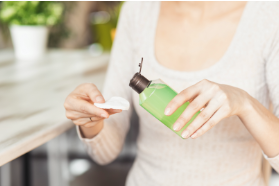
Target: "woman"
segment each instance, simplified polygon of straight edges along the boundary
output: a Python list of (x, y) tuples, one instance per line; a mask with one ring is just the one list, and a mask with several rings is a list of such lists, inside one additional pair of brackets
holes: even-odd
[[(106, 97), (121, 96), (132, 102), (140, 119), (140, 133), (137, 141), (138, 153), (134, 164), (129, 174), (126, 184), (130, 186), (141, 185), (176, 185), (227, 185), (247, 185), (260, 186), (265, 185), (261, 171), (262, 154), (278, 172), (279, 170), (279, 20), (279, 3), (260, 2), (131, 2), (124, 5), (120, 18), (104, 89), (104, 97), (93, 83), (81, 85), (68, 96), (65, 102), (66, 114), (78, 127), (78, 132), (81, 139), (88, 147), (88, 152), (95, 161), (101, 164), (107, 164), (116, 158), (121, 149), (124, 139), (129, 127), (129, 118), (132, 111), (110, 110), (103, 110), (95, 107), (92, 103), (97, 102), (102, 103)], [(128, 86), (129, 81), (138, 69), (138, 64), (142, 56), (144, 60), (142, 74), (149, 79), (161, 79), (179, 93), (169, 104), (165, 111), (165, 115), (171, 115), (180, 105), (190, 100), (190, 104), (173, 126), (175, 130), (181, 129), (199, 109), (205, 108), (188, 128), (183, 132), (183, 137), (188, 139), (183, 140), (139, 106), (138, 101), (138, 94)], [(274, 115), (268, 109), (270, 99), (273, 104)]]

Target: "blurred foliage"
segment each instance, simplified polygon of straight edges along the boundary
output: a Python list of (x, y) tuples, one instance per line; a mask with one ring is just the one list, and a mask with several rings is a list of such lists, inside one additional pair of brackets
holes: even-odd
[(98, 6), (99, 4), (99, 10), (108, 12), (110, 15), (110, 21), (113, 25), (114, 28), (116, 28), (120, 12), (122, 6), (124, 2), (125, 1), (99, 1), (98, 4), (99, 2)]
[(59, 2), (45, 1), (5, 1), (1, 3), (0, 18), (4, 23), (11, 25), (44, 25), (51, 26), (56, 24), (61, 20), (61, 16), (63, 12), (64, 8), (63, 4)]
[(110, 14), (111, 18), (111, 23), (112, 23), (114, 28), (118, 27), (117, 26), (118, 19), (119, 17), (120, 11), (124, 2), (125, 1), (120, 1), (122, 2), (117, 2), (119, 3), (115, 6), (108, 6), (108, 13)]
[[(46, 1), (34, 2), (27, 1), (19, 2), (18, 1), (12, 2), (0, 1), (0, 32), (3, 36), (4, 42), (4, 47), (11, 47), (11, 43), (9, 33), (9, 25), (13, 24), (26, 25), (48, 25), (50, 30), (48, 46), (51, 47), (60, 47), (63, 41), (68, 39), (72, 37), (74, 33), (71, 32), (70, 27), (68, 29), (69, 18), (71, 14), (75, 13), (74, 9), (78, 6), (78, 2), (72, 1), (66, 1), (44, 2)], [(116, 1), (99, 1), (94, 3), (94, 5), (91, 9), (92, 12), (104, 11), (109, 14), (109, 19), (108, 23), (96, 25), (97, 24), (93, 23), (91, 18), (89, 16), (90, 23), (88, 23), (89, 28), (93, 34), (89, 39), (89, 43), (94, 42), (102, 43), (103, 39), (111, 40), (111, 30), (116, 27), (121, 7), (124, 2)], [(58, 12), (53, 14), (57, 17), (56, 22), (54, 19), (47, 23), (48, 16), (52, 15), (52, 11), (49, 11), (49, 7), (54, 7), (52, 6), (57, 5), (62, 7), (58, 17)], [(109, 49), (111, 46), (112, 41), (109, 41)], [(107, 48), (106, 45), (102, 47)], [(51, 22), (54, 24), (49, 24)]]
[[(62, 40), (67, 39), (70, 34), (70, 30), (67, 28), (65, 18), (66, 20), (66, 14), (69, 14), (74, 7), (74, 6), (76, 2), (70, 1), (64, 1), (60, 2), (52, 2), (50, 3), (58, 4), (63, 7), (63, 11), (59, 17), (58, 23), (57, 21), (56, 24), (49, 27), (50, 31), (48, 40), (48, 46), (51, 47), (59, 47), (60, 44)], [(9, 26), (10, 22), (5, 22), (1, 19), (2, 17), (0, 19), (0, 28), (1, 32), (4, 37), (3, 38), (6, 44), (8, 44), (10, 39)], [(1, 1), (0, 2), (0, 11), (2, 14), (2, 9), (7, 2)], [(29, 14), (24, 16), (28, 19), (29, 18)], [(49, 2), (39, 2), (44, 4), (45, 3), (49, 4)], [(33, 6), (33, 13), (31, 14), (34, 14), (35, 10)], [(32, 24), (35, 25), (40, 25), (38, 24)]]
[[(1, 33), (3, 36), (4, 42), (6, 43), (10, 42), (9, 41), (10, 36), (9, 29), (6, 24), (4, 24), (1, 20), (0, 18), (0, 29)], [(0, 1), (0, 7), (1, 9), (1, 4), (4, 3)]]
[(74, 8), (76, 4), (76, 2), (74, 1), (64, 1), (60, 3), (62, 3), (64, 7), (64, 9), (63, 13), (61, 17), (61, 21), (57, 24), (51, 27), (49, 37), (48, 46), (51, 47), (59, 47), (61, 41), (69, 37), (71, 33), (69, 29), (66, 25), (66, 14), (70, 14), (71, 12)]
[(118, 1), (99, 1), (97, 7), (98, 7), (98, 11), (91, 14), (91, 21), (94, 41), (98, 43), (102, 46), (103, 50), (108, 51), (112, 48), (113, 39), (119, 16), (121, 8), (124, 2)]

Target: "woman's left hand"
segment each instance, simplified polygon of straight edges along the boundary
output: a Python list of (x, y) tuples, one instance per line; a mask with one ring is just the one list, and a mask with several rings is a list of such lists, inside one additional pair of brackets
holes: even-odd
[(195, 113), (204, 108), (201, 112), (187, 128), (183, 131), (182, 136), (183, 138), (187, 138), (191, 136), (192, 138), (196, 138), (202, 135), (218, 123), (223, 119), (235, 115), (239, 116), (245, 113), (246, 107), (248, 100), (248, 95), (245, 91), (238, 88), (227, 85), (219, 84), (207, 80), (203, 80), (198, 83), (194, 85), (187, 88), (178, 94), (168, 105), (165, 110), (165, 115), (170, 115), (175, 112), (178, 108), (186, 102), (190, 101), (189, 105), (177, 120), (173, 126), (174, 131), (179, 131), (192, 118)]

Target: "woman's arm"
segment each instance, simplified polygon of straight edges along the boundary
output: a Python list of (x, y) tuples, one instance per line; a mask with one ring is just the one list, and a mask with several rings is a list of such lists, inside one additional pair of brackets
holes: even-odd
[(248, 100), (246, 107), (246, 111), (245, 114), (239, 114), (239, 117), (242, 121), (248, 130), (252, 135), (258, 143), (265, 154), (269, 157), (274, 157), (278, 155), (279, 155), (279, 119), (255, 99), (249, 95)]
[[(130, 79), (133, 75), (133, 55), (134, 57), (132, 40), (133, 26), (133, 3), (125, 3), (122, 8), (121, 14), (118, 23), (117, 32), (111, 54), (111, 58), (106, 77), (103, 94), (104, 98), (107, 99), (113, 96), (119, 96), (125, 98), (132, 104), (132, 92), (128, 85)], [(124, 142), (125, 137), (130, 125), (129, 121), (131, 114), (131, 110), (123, 111), (121, 113), (115, 114), (106, 119), (97, 126), (91, 128), (89, 127), (82, 127), (81, 132), (78, 126), (77, 128), (78, 134), (81, 140), (86, 144), (89, 155), (99, 164), (106, 164), (112, 161), (117, 157), (121, 150)]]
[[(187, 128), (182, 133), (182, 138), (189, 138), (187, 137), (197, 138), (205, 133), (223, 119), (235, 115), (239, 117), (261, 147), (263, 151), (269, 158), (274, 158), (269, 160), (269, 161), (279, 173), (279, 119), (268, 110), (255, 99), (251, 97), (248, 93), (238, 88), (227, 85), (219, 84), (205, 80), (204, 80), (184, 90), (175, 97), (167, 106), (165, 112), (166, 115), (170, 115), (185, 102), (191, 100), (191, 102), (174, 124), (174, 130), (179, 131), (193, 116), (196, 112), (204, 108), (201, 112)], [(275, 104), (277, 109), (275, 113), (278, 113), (278, 104)]]
[[(192, 117), (196, 112), (204, 107), (204, 109), (191, 124), (183, 131), (182, 136), (186, 138), (190, 137), (196, 138), (202, 135), (222, 120), (223, 119), (235, 115), (239, 116), (239, 117), (250, 132), (257, 141), (266, 155), (270, 157), (273, 157), (279, 154), (279, 119), (275, 116), (255, 99), (244, 91), (235, 87), (215, 83), (207, 80), (204, 80), (184, 90), (173, 99), (166, 108), (166, 115), (170, 115), (180, 106), (187, 101), (193, 99), (192, 101), (174, 125), (174, 130), (179, 131)], [(167, 112), (169, 108), (169, 114)]]
[(268, 51), (265, 58), (266, 63), (265, 65), (266, 83), (268, 87), (269, 97), (272, 103), (273, 107), (273, 114), (256, 100), (250, 96), (248, 101), (247, 114), (240, 117), (243, 122), (247, 128), (257, 141), (266, 155), (271, 158), (277, 156), (278, 156), (277, 171), (279, 171), (279, 118), (279, 57), (279, 32), (277, 28), (277, 31), (270, 41), (268, 47)]
[(226, 85), (216, 83), (206, 80), (204, 80), (186, 89), (180, 93), (170, 102), (165, 111), (165, 115), (170, 115), (180, 106), (187, 101), (191, 100), (191, 102), (174, 125), (174, 130), (180, 130), (192, 117), (195, 113), (203, 108), (204, 109), (187, 128), (183, 131), (182, 136), (185, 138), (191, 137), (196, 138), (200, 136), (213, 127), (223, 119), (231, 116), (236, 115), (240, 118), (246, 127), (261, 147), (266, 157), (274, 168), (279, 172), (279, 89), (279, 34), (277, 34), (270, 44), (269, 52), (265, 60), (266, 62), (266, 81), (269, 91), (269, 96), (272, 102), (274, 109), (274, 115), (255, 99), (244, 91), (238, 88)]

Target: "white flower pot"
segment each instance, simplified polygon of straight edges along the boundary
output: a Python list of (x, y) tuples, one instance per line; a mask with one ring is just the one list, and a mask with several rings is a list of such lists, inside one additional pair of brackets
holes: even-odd
[(41, 58), (45, 54), (47, 45), (48, 35), (48, 28), (45, 26), (29, 26), (11, 25), (10, 28), (12, 39), (13, 44), (15, 51), (15, 55), (17, 59), (24, 60), (32, 60)]

